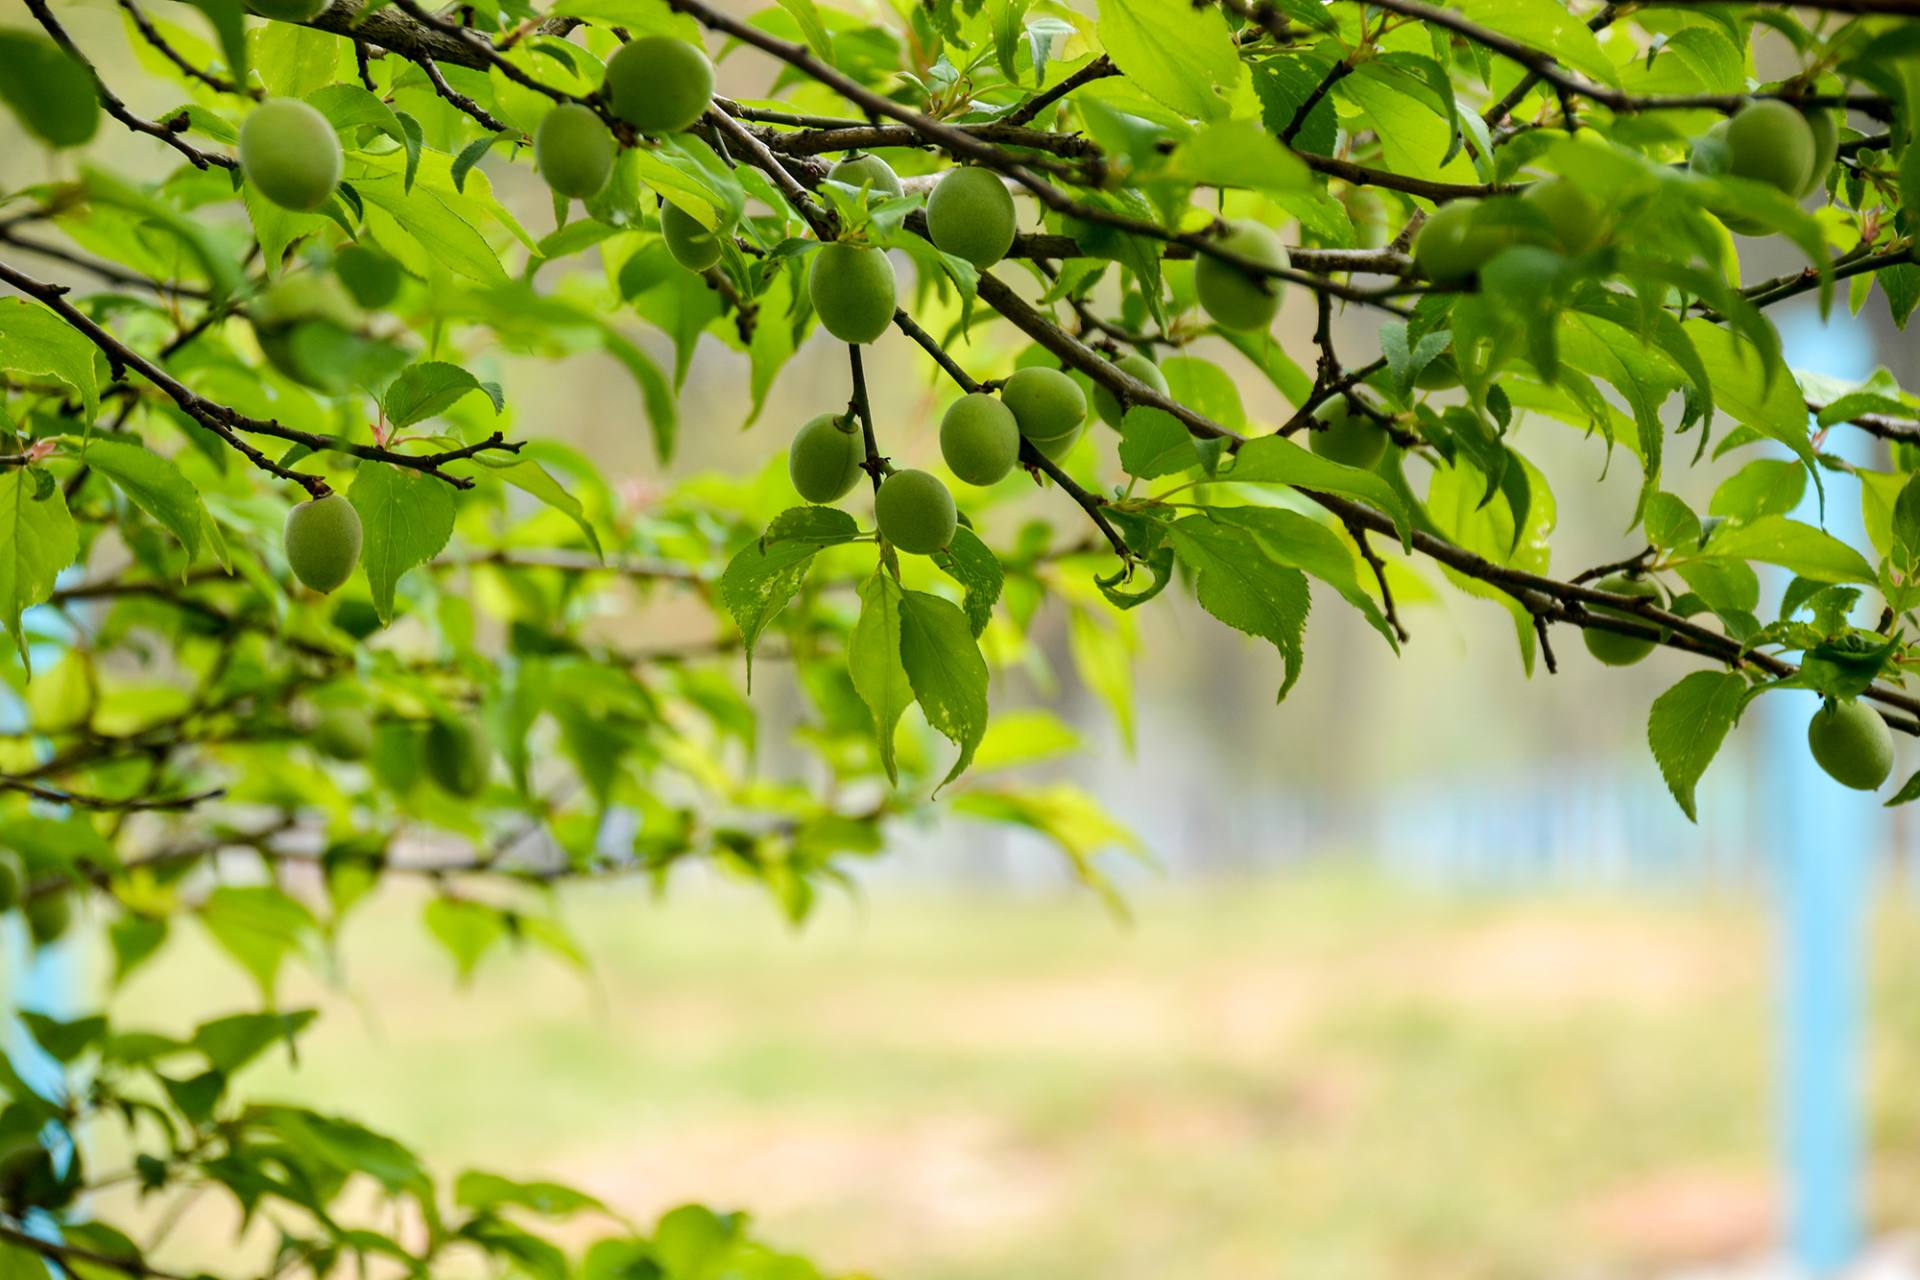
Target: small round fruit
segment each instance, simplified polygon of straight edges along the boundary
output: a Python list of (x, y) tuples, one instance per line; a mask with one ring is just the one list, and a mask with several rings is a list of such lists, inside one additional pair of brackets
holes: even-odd
[(948, 547), (957, 529), (957, 511), (951, 494), (938, 478), (924, 471), (910, 469), (893, 472), (882, 484), (875, 498), (875, 514), (880, 533), (897, 549), (912, 554), (928, 555)]
[(387, 306), (398, 296), (404, 280), (403, 272), (396, 260), (381, 251), (357, 244), (349, 244), (336, 251), (333, 263), (334, 274), (361, 308), (373, 310)]
[(1809, 722), (1808, 741), (1813, 758), (1834, 780), (1851, 789), (1872, 791), (1886, 780), (1893, 766), (1894, 745), (1890, 729), (1878, 712), (1863, 700), (1826, 701)]
[(261, 293), (248, 310), (258, 343), (270, 364), (290, 380), (321, 390), (335, 389), (336, 377), (328, 369), (312, 367), (302, 355), (302, 340), (333, 339), (357, 329), (361, 321), (352, 301), (336, 277), (304, 272), (284, 277)]
[[(1143, 354), (1133, 353), (1122, 357), (1114, 362), (1117, 368), (1164, 395), (1169, 394), (1170, 388), (1164, 374), (1155, 362)], [(1117, 430), (1122, 425), (1124, 410), (1117, 396), (1100, 383), (1094, 382), (1092, 396), (1093, 405), (1100, 419)]]
[(1799, 194), (1804, 197), (1823, 190), (1829, 173), (1837, 158), (1839, 142), (1839, 118), (1834, 112), (1823, 109), (1815, 109), (1804, 114), (1814, 139), (1814, 159), (1807, 180)]
[(864, 456), (864, 438), (853, 418), (824, 414), (809, 421), (797, 432), (789, 451), (789, 474), (796, 491), (810, 503), (831, 503), (846, 495), (858, 481)]
[(245, 178), (272, 203), (291, 211), (310, 212), (324, 206), (337, 188), (342, 172), (343, 158), (338, 136), (327, 118), (306, 102), (289, 98), (270, 98), (259, 105), (245, 120), (239, 134), (240, 165)]
[(1413, 246), (1414, 261), (1423, 275), (1436, 284), (1459, 285), (1469, 282), (1484, 264), (1497, 253), (1514, 242), (1511, 229), (1476, 223), (1476, 213), (1482, 202), (1471, 198), (1451, 201), (1437, 208), (1420, 229)]
[(984, 269), (1000, 261), (1011, 247), (1018, 226), (1014, 201), (998, 173), (979, 167), (962, 167), (949, 171), (936, 184), (926, 204), (927, 231), (936, 247)]
[(553, 191), (567, 198), (588, 199), (604, 189), (612, 170), (618, 148), (614, 136), (598, 115), (585, 106), (568, 103), (556, 106), (542, 118), (534, 134), (535, 167)]
[(855, 188), (867, 188), (875, 199), (899, 197), (904, 193), (901, 181), (890, 165), (879, 156), (868, 152), (848, 157), (834, 164), (828, 171), (827, 178)]
[(1012, 471), (1019, 454), (1020, 435), (1014, 415), (1001, 401), (988, 394), (977, 392), (959, 398), (944, 415), (939, 436), (943, 459), (957, 478), (971, 485), (988, 486), (997, 483)]
[(357, 761), (365, 758), (372, 752), (374, 741), (374, 728), (371, 717), (356, 708), (336, 705), (321, 709), (310, 730), (309, 739), (317, 750), (328, 757), (342, 761)]
[(1038, 445), (1076, 433), (1088, 414), (1086, 399), (1078, 384), (1063, 371), (1045, 366), (1033, 366), (1018, 370), (1007, 379), (1001, 390), (1001, 398), (1014, 417), (1020, 434)]
[(1062, 435), (1032, 442), (1033, 446), (1049, 459), (1058, 462), (1065, 458), (1084, 435), (1085, 429), (1084, 424)]
[(28, 899), (25, 904), (24, 913), (29, 933), (36, 947), (49, 945), (65, 935), (72, 923), (73, 907), (71, 891), (64, 889), (39, 894)]
[(1332, 461), (1363, 469), (1371, 469), (1384, 457), (1390, 438), (1383, 426), (1364, 413), (1354, 410), (1345, 395), (1338, 395), (1324, 402), (1315, 409), (1313, 416), (1325, 425), (1309, 432), (1309, 444), (1313, 452)]
[(661, 207), (661, 230), (670, 255), (682, 266), (691, 271), (702, 272), (716, 265), (721, 259), (723, 246), (720, 234), (706, 227), (676, 205), (668, 202)]
[[(1194, 280), (1198, 299), (1209, 316), (1222, 328), (1238, 331), (1263, 331), (1270, 325), (1280, 306), (1280, 280), (1272, 277), (1251, 277), (1237, 266), (1210, 256), (1199, 256), (1194, 263)], [(1268, 268), (1287, 268), (1291, 262), (1285, 246), (1271, 230), (1257, 222), (1236, 222), (1218, 243), (1221, 249)]]
[(477, 727), (464, 720), (436, 719), (427, 730), (422, 743), (422, 756), (428, 775), (442, 789), (455, 796), (471, 797), (479, 794), (485, 787), (492, 762), (487, 744)]
[(1765, 182), (1796, 198), (1804, 192), (1815, 165), (1816, 141), (1813, 129), (1797, 109), (1783, 101), (1769, 99), (1750, 102), (1728, 121), (1724, 137), (1729, 153), (1729, 173), (1739, 177)]
[(1604, 237), (1604, 213), (1600, 206), (1568, 178), (1556, 176), (1531, 184), (1521, 196), (1522, 201), (1536, 209), (1548, 222), (1560, 247), (1570, 254), (1581, 254), (1597, 246)]
[(714, 83), (713, 66), (703, 51), (687, 41), (661, 34), (628, 41), (606, 62), (605, 83), (614, 114), (645, 133), (657, 135), (682, 131), (698, 120), (710, 104)]
[[(1647, 656), (1658, 644), (1651, 636), (1630, 635), (1594, 628), (1585, 628), (1582, 634), (1585, 645), (1596, 659), (1610, 666), (1630, 666)], [(1592, 583), (1595, 589), (1614, 594), (1660, 601), (1663, 597), (1658, 585), (1651, 580), (1616, 574)], [(1648, 624), (1631, 612), (1599, 606), (1588, 606), (1591, 613)]]
[(825, 329), (841, 341), (858, 344), (873, 342), (885, 332), (892, 321), (896, 307), (895, 276), (891, 262), (881, 249), (836, 243), (825, 244), (814, 256), (808, 279), (809, 298)]
[(337, 493), (296, 505), (289, 513), (284, 530), (284, 551), (295, 576), (312, 590), (327, 594), (347, 581), (359, 560), (363, 533), (360, 516), (346, 497)]

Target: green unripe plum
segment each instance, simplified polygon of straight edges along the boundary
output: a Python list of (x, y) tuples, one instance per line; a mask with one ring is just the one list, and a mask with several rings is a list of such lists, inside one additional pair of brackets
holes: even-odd
[(322, 754), (340, 761), (356, 761), (366, 758), (372, 751), (374, 743), (374, 726), (370, 717), (356, 708), (337, 705), (322, 708), (309, 731), (309, 739)]
[(1605, 215), (1599, 205), (1568, 178), (1555, 176), (1533, 184), (1521, 196), (1522, 201), (1539, 211), (1550, 226), (1559, 245), (1569, 254), (1582, 254), (1595, 247), (1602, 241), (1605, 228)]
[(1424, 223), (1415, 239), (1413, 250), (1416, 265), (1422, 274), (1438, 285), (1460, 285), (1469, 282), (1486, 262), (1515, 240), (1510, 228), (1476, 225), (1476, 214), (1481, 202), (1471, 198), (1451, 201), (1440, 206)]
[(25, 887), (25, 876), (20, 864), (11, 856), (0, 857), (0, 912), (10, 911), (21, 901)]
[(304, 272), (284, 277), (269, 287), (253, 302), (248, 311), (261, 349), (271, 365), (290, 380), (318, 389), (328, 389), (326, 371), (310, 368), (302, 358), (295, 338), (312, 325), (350, 333), (358, 328), (361, 320), (352, 302), (336, 277)]
[(807, 422), (796, 435), (789, 451), (789, 474), (796, 491), (809, 502), (822, 504), (836, 501), (847, 494), (859, 480), (864, 454), (864, 438), (853, 418), (824, 414)]
[(357, 244), (349, 244), (336, 251), (333, 264), (334, 274), (359, 306), (371, 310), (387, 307), (398, 295), (405, 279), (397, 261), (381, 251)]
[[(1690, 171), (1707, 176), (1722, 176), (1731, 172), (1732, 152), (1726, 136), (1731, 122), (1723, 119), (1694, 141), (1687, 162)], [(1766, 224), (1725, 205), (1712, 206), (1712, 212), (1729, 230), (1746, 235), (1758, 235), (1767, 232)]]
[(890, 165), (879, 156), (868, 153), (848, 157), (834, 164), (828, 171), (827, 178), (855, 188), (867, 188), (876, 199), (899, 197), (903, 194), (903, 187), (899, 178)]
[[(1122, 357), (1114, 362), (1117, 368), (1165, 396), (1171, 392), (1164, 374), (1153, 360), (1143, 354), (1133, 353)], [(1122, 425), (1124, 410), (1117, 396), (1099, 383), (1095, 381), (1092, 394), (1093, 405), (1100, 418), (1108, 425), (1117, 429)]]
[(598, 115), (585, 106), (569, 103), (556, 106), (541, 119), (534, 136), (535, 166), (552, 191), (564, 197), (586, 199), (598, 194), (606, 185), (618, 151), (614, 136)]
[(335, 127), (317, 109), (295, 98), (271, 98), (261, 103), (245, 120), (239, 134), (240, 167), (247, 180), (272, 203), (291, 211), (310, 212), (323, 207), (339, 185), (344, 160)]
[(295, 576), (312, 590), (327, 594), (347, 581), (359, 560), (363, 533), (360, 516), (346, 497), (337, 493), (296, 505), (289, 513), (284, 530), (284, 551)]
[(669, 202), (662, 205), (660, 214), (662, 234), (670, 255), (683, 267), (692, 272), (703, 272), (717, 264), (722, 257), (723, 243), (719, 232), (708, 228), (678, 206)]
[(1879, 713), (1865, 701), (1851, 700), (1824, 703), (1811, 719), (1808, 730), (1809, 747), (1815, 760), (1834, 780), (1851, 789), (1872, 791), (1886, 780), (1893, 766), (1894, 746), (1891, 731)]
[(988, 486), (998, 482), (1011, 472), (1019, 456), (1020, 433), (1013, 413), (999, 399), (976, 391), (956, 400), (943, 417), (939, 441), (944, 461), (957, 478), (971, 485)]
[(1751, 102), (1727, 121), (1724, 138), (1728, 151), (1728, 173), (1739, 177), (1764, 182), (1797, 199), (1804, 191), (1815, 166), (1816, 140), (1812, 127), (1796, 108), (1784, 102), (1770, 99)]
[(264, 18), (285, 22), (304, 23), (316, 17), (327, 8), (329, 0), (247, 0), (245, 7), (251, 12)]
[(927, 231), (934, 244), (944, 252), (958, 256), (983, 269), (1000, 261), (1011, 247), (1018, 226), (1013, 198), (997, 173), (979, 167), (963, 167), (949, 171), (936, 184), (926, 204)]
[(1461, 385), (1461, 378), (1457, 362), (1451, 354), (1441, 353), (1428, 362), (1413, 378), (1413, 385), (1417, 388), (1430, 391), (1450, 389)]
[(1086, 432), (1083, 424), (1062, 435), (1032, 442), (1037, 450), (1051, 460), (1058, 462), (1067, 456)]
[(891, 324), (896, 307), (895, 275), (891, 262), (881, 249), (836, 243), (825, 244), (814, 256), (808, 279), (809, 298), (825, 329), (840, 341), (857, 344), (870, 343), (880, 337)]
[[(1270, 325), (1280, 306), (1280, 280), (1270, 277), (1252, 278), (1235, 265), (1203, 254), (1194, 261), (1194, 281), (1198, 300), (1211, 319), (1223, 328), (1236, 331), (1263, 331)], [(1220, 248), (1264, 267), (1285, 268), (1291, 264), (1288, 252), (1276, 234), (1258, 222), (1235, 222), (1217, 244)]]
[(1817, 109), (1804, 114), (1814, 140), (1814, 158), (1807, 180), (1799, 194), (1804, 197), (1823, 190), (1829, 173), (1837, 158), (1839, 142), (1839, 118), (1833, 111)]
[(72, 923), (73, 912), (72, 895), (70, 891), (63, 889), (50, 893), (43, 893), (28, 899), (25, 904), (24, 913), (29, 933), (35, 946), (46, 946), (56, 941), (66, 934)]
[(880, 533), (897, 549), (912, 554), (928, 555), (948, 547), (958, 527), (957, 512), (952, 495), (938, 478), (924, 471), (908, 469), (894, 472), (884, 480), (875, 498), (875, 514)]
[(1014, 417), (1020, 434), (1038, 445), (1075, 434), (1087, 416), (1086, 399), (1078, 384), (1064, 372), (1044, 365), (1018, 369), (1001, 388), (1001, 398)]
[(661, 34), (628, 41), (606, 62), (605, 85), (614, 114), (644, 133), (659, 135), (682, 131), (697, 121), (710, 105), (714, 84), (713, 66), (703, 51), (687, 41)]
[(440, 788), (454, 796), (474, 797), (484, 789), (491, 766), (491, 756), (486, 741), (476, 726), (464, 720), (436, 719), (427, 730), (422, 742), (422, 760), (428, 775)]
[(1332, 461), (1363, 469), (1371, 469), (1383, 458), (1390, 440), (1385, 428), (1364, 413), (1354, 410), (1345, 395), (1338, 395), (1317, 406), (1313, 416), (1325, 425), (1309, 432), (1309, 445), (1313, 452)]
[[(1636, 663), (1651, 653), (1658, 643), (1654, 638), (1624, 634), (1595, 628), (1586, 628), (1582, 633), (1585, 645), (1596, 659), (1609, 666), (1627, 666)], [(1663, 597), (1658, 585), (1651, 580), (1615, 574), (1593, 583), (1594, 588), (1614, 594), (1660, 601)], [(1588, 606), (1590, 613), (1646, 623), (1631, 612), (1598, 606)]]

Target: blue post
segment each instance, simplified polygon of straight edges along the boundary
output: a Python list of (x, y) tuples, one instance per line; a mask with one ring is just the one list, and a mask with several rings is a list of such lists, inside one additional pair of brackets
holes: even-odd
[[(1832, 1276), (1855, 1260), (1860, 1247), (1863, 1176), (1861, 1045), (1865, 1014), (1865, 948), (1870, 875), (1885, 830), (1878, 798), (1844, 788), (1827, 777), (1807, 753), (1806, 726), (1819, 702), (1810, 690), (1768, 694), (1757, 707), (1764, 715), (1763, 769), (1772, 804), (1776, 885), (1782, 900), (1784, 1013), (1781, 1092), (1791, 1254), (1808, 1276)], [(1807, 311), (1783, 327), (1788, 363), (1841, 377), (1860, 378), (1870, 372), (1871, 338), (1843, 311), (1824, 323)], [(1858, 545), (1863, 542), (1858, 484), (1826, 471), (1825, 524), (1832, 533)], [(1860, 432), (1835, 432), (1826, 448), (1859, 463), (1872, 461), (1872, 441)], [(1797, 518), (1820, 522), (1819, 502), (1811, 486)]]

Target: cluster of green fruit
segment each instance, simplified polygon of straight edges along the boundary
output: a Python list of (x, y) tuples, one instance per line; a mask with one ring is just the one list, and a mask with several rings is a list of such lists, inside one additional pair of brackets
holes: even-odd
[[(298, 99), (274, 98), (261, 103), (242, 125), (239, 141), (241, 173), (263, 197), (284, 208), (302, 212), (317, 211), (331, 198), (342, 176), (342, 151), (334, 127), (318, 110)], [(686, 130), (709, 108), (713, 88), (713, 68), (703, 51), (687, 41), (668, 36), (649, 36), (624, 43), (607, 62), (601, 93), (612, 115), (640, 132), (656, 136)], [(534, 131), (535, 166), (555, 193), (568, 198), (591, 198), (606, 186), (619, 148), (613, 134), (597, 112), (584, 104), (564, 103), (550, 110)], [(254, 5), (256, 10), (280, 17), (278, 5)]]
[[(941, 453), (951, 473), (966, 483), (978, 486), (994, 485), (1014, 470), (1023, 440), (1050, 458), (1062, 457), (1080, 437), (1087, 417), (1087, 400), (1079, 385), (1061, 370), (1038, 366), (1019, 369), (1002, 385), (998, 396), (982, 391), (963, 396), (944, 414), (940, 434)], [(923, 470), (893, 470), (881, 483), (875, 497), (876, 522), (883, 537), (896, 548), (914, 554), (933, 554), (949, 546), (959, 523), (955, 501), (943, 482)], [(852, 415), (825, 414), (810, 420), (796, 435), (789, 452), (789, 473), (796, 490), (810, 503), (831, 503), (845, 496), (859, 481), (866, 455), (864, 436)]]
[[(1426, 279), (1445, 286), (1467, 286), (1505, 250), (1523, 248), (1578, 256), (1604, 244), (1612, 229), (1607, 212), (1566, 177), (1553, 177), (1530, 185), (1518, 196), (1453, 200), (1439, 207), (1423, 224), (1412, 248), (1416, 267)], [(1768, 184), (1796, 201), (1823, 189), (1839, 151), (1838, 117), (1827, 110), (1803, 111), (1782, 100), (1754, 100), (1696, 140), (1689, 155), (1689, 169), (1708, 176), (1731, 176)], [(1750, 235), (1765, 232), (1766, 224), (1737, 209), (1718, 204), (1712, 211), (1731, 231)], [(1514, 272), (1534, 272), (1553, 265), (1538, 256), (1514, 261)], [(1496, 281), (1481, 281), (1488, 288), (1500, 287)]]

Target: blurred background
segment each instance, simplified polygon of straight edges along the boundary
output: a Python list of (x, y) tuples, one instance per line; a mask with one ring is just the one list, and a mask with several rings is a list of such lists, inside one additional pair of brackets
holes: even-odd
[[(1095, 793), (1145, 852), (1105, 863), (1126, 904), (1116, 913), (1045, 843), (959, 819), (911, 832), (796, 929), (761, 894), (690, 874), (661, 899), (638, 885), (599, 884), (560, 895), (591, 968), (530, 955), (493, 954), (466, 987), (418, 928), (419, 901), (399, 891), (353, 917), (330, 967), (284, 986), (282, 1003), (324, 1008), (301, 1061), (264, 1067), (253, 1092), (286, 1095), (390, 1129), (446, 1171), (468, 1164), (577, 1182), (637, 1218), (689, 1199), (754, 1211), (766, 1236), (837, 1267), (906, 1280), (1578, 1277), (1708, 1274), (1778, 1257), (1793, 1228), (1795, 987), (1804, 939), (1786, 908), (1820, 855), (1859, 872), (1831, 943), (1864, 957), (1862, 1053), (1839, 1063), (1864, 1108), (1863, 1227), (1884, 1246), (1920, 1220), (1920, 950), (1911, 825), (1863, 797), (1815, 786), (1775, 744), (1799, 738), (1807, 707), (1763, 702), (1732, 737), (1702, 787), (1697, 827), (1668, 797), (1643, 741), (1648, 703), (1696, 663), (1665, 651), (1625, 672), (1599, 667), (1571, 634), (1556, 636), (1560, 673), (1523, 672), (1508, 615), (1424, 572), (1397, 580), (1413, 639), (1400, 659), (1329, 595), (1317, 602), (1301, 684), (1277, 707), (1280, 660), (1169, 596), (1139, 614), (1137, 719), (1129, 736), (1074, 674), (1063, 620), (1042, 616), (1030, 660), (996, 678), (995, 711), (1046, 706), (1084, 735), (1081, 748), (1051, 768)], [(749, 431), (744, 357), (705, 342), (682, 395), (681, 456), (660, 468), (627, 375), (599, 356), (497, 364), (516, 431), (585, 448), (640, 507), (684, 476), (764, 466), (806, 418), (846, 402), (844, 349), (816, 340), (790, 363)], [(1557, 577), (1630, 554), (1637, 464), (1563, 424), (1523, 419), (1514, 444), (1550, 478), (1558, 506)], [(166, 1030), (258, 999), (199, 939), (186, 937), (117, 996), (117, 1016)], [(883, 448), (908, 466), (936, 457), (935, 426), (948, 394), (906, 340), (890, 335), (868, 361)], [(1876, 297), (1859, 318), (1780, 315), (1794, 364), (1857, 379), (1882, 363), (1910, 382), (1917, 358)], [(139, 112), (174, 106), (173, 91), (140, 83), (110, 2), (63, 6), (62, 16)], [(1670, 444), (1667, 487), (1699, 508), (1739, 460), (1686, 466), (1691, 436)], [(500, 191), (539, 235), (552, 221), (531, 169), (488, 162)], [(1285, 403), (1231, 351), (1200, 346), (1234, 370), (1255, 423), (1284, 421)], [(1289, 298), (1276, 340), (1310, 365), (1311, 300)], [(2, 146), (0, 172), (9, 187), (58, 174), (49, 157)], [(1859, 488), (1829, 477), (1827, 517), (1845, 535), (1858, 523)], [(1356, 364), (1377, 351), (1366, 314), (1340, 316), (1341, 351)], [(1088, 474), (1117, 478), (1112, 434), (1095, 427), (1078, 461)], [(97, 959), (82, 949), (60, 958), (73, 1000), (98, 988)], [(741, 55), (722, 64), (722, 91), (755, 95), (767, 72)], [(158, 159), (107, 121), (98, 147), (137, 169)], [(1012, 335), (988, 328), (961, 360), (986, 366), (1018, 352)], [(796, 704), (770, 666), (754, 699), (776, 721)], [(1783, 793), (1832, 845), (1784, 840)], [(184, 1257), (229, 1226), (191, 1218), (173, 1236)], [(986, 520), (995, 529), (1061, 505), (1042, 496)], [(1799, 266), (1745, 244), (1749, 278)], [(626, 619), (638, 641), (687, 618)]]

